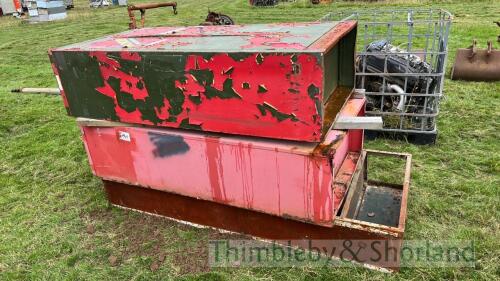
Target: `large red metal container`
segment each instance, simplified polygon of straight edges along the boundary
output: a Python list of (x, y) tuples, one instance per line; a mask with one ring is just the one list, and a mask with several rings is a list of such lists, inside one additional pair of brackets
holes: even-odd
[[(81, 121), (83, 136), (91, 166), (95, 174), (102, 179), (127, 183), (211, 201), (322, 225), (331, 225), (338, 209), (343, 200), (347, 185), (354, 172), (362, 145), (362, 130), (353, 130), (345, 131), (331, 130), (323, 142), (319, 144), (299, 142), (290, 142), (226, 135), (218, 135), (174, 129), (161, 129), (114, 124), (104, 128), (106, 122), (92, 121)], [(363, 114), (364, 99), (353, 99), (346, 103), (341, 114), (354, 116)]]
[[(177, 220), (250, 235), (264, 239), (294, 240), (293, 246), (304, 247), (306, 239), (318, 239), (313, 243), (334, 239), (380, 240), (394, 246), (397, 252), (385, 255), (398, 257), (404, 231), (409, 183), (411, 155), (363, 150), (363, 128), (381, 124), (381, 120), (354, 117), (364, 115), (365, 99), (361, 92), (353, 93), (354, 79), (355, 22), (330, 23), (308, 23), (189, 27), (163, 27), (134, 30), (100, 39), (51, 50), (49, 54), (68, 113), (77, 117), (92, 171), (103, 180), (110, 204), (163, 216)], [(368, 154), (406, 159), (403, 182), (386, 183), (368, 176)], [(387, 263), (350, 257), (361, 263), (397, 271), (399, 260)]]
[(356, 22), (328, 23), (313, 22), (227, 26), (165, 27), (137, 29), (95, 40), (54, 49), (49, 53), (68, 113), (73, 116), (163, 127), (180, 128), (310, 142), (320, 142), (334, 121), (328, 117), (329, 100), (343, 88), (352, 89), (354, 84), (354, 56), (356, 32)]

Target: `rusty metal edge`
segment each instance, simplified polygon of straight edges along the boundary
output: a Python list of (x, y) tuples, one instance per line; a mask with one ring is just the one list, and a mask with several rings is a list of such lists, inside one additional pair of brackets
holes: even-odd
[(390, 156), (402, 158), (406, 160), (405, 166), (403, 186), (403, 192), (401, 202), (401, 208), (400, 213), (399, 224), (397, 230), (402, 235), (404, 233), (407, 214), (407, 206), (409, 190), (411, 179), (411, 169), (412, 155), (408, 153), (387, 152), (385, 151), (372, 150), (366, 149), (367, 153), (369, 153), (381, 156)]
[(403, 231), (404, 233), (407, 214), (407, 206), (409, 190), (411, 178), (411, 167), (412, 155), (410, 154), (406, 154), (406, 159), (405, 174), (403, 186), (403, 192), (401, 204), (401, 206), (399, 228), (402, 233)]
[[(350, 99), (353, 98), (354, 94), (354, 90), (353, 88), (347, 97), (344, 101), (342, 105), (340, 110), (336, 113), (331, 124), (329, 128), (324, 135), (325, 136), (327, 135), (329, 131), (334, 130), (334, 126), (337, 119), (340, 114), (345, 108)], [(334, 89), (328, 99), (325, 103), (325, 105), (328, 104), (328, 103), (335, 93), (335, 90), (339, 89), (338, 88)], [(366, 104), (366, 101), (365, 102)]]
[[(95, 119), (79, 117), (77, 117), (76, 122), (78, 126), (107, 128), (112, 127), (132, 127), (157, 130), (174, 133), (196, 134), (218, 138), (218, 137), (233, 138), (238, 138), (242, 140), (250, 141), (281, 142), (281, 141), (275, 139), (255, 136), (235, 135), (231, 135), (215, 132), (192, 131), (180, 128), (161, 127), (159, 128), (151, 125), (137, 124), (119, 122)], [(306, 143), (298, 141), (289, 140), (285, 141), (290, 144), (296, 144), (296, 149), (293, 150), (293, 153), (298, 153), (302, 155), (321, 156), (325, 156), (322, 151), (327, 148), (330, 150), (341, 144), (346, 135), (345, 131), (340, 139), (336, 139), (332, 144), (325, 145), (325, 140), (319, 143), (308, 142)], [(276, 151), (276, 148), (271, 149), (257, 145), (253, 147), (269, 150)], [(290, 151), (277, 148), (281, 152), (291, 153)], [(187, 139), (197, 139), (188, 136)], [(212, 139), (207, 141), (213, 141)]]
[[(402, 186), (402, 192), (400, 213), (398, 227), (392, 227), (366, 222), (347, 218), (343, 212), (340, 217), (333, 222), (339, 224), (346, 223), (352, 227), (363, 228), (368, 228), (370, 231), (383, 233), (387, 235), (391, 235), (395, 237), (401, 237), (404, 235), (407, 213), (407, 204), (410, 184), (411, 176), (411, 163), (412, 155), (407, 153), (401, 153), (381, 151), (376, 150), (364, 149), (360, 159), (363, 157), (363, 165), (366, 165), (367, 158), (369, 154), (373, 154), (381, 156), (405, 158), (406, 159), (404, 175), (404, 182)], [(347, 208), (351, 204), (346, 197)], [(346, 206), (345, 204), (343, 208), (345, 210)], [(352, 193), (348, 193), (348, 197)]]
[(355, 173), (354, 173), (350, 183), (347, 190), (347, 194), (342, 201), (341, 206), (343, 202), (344, 204), (340, 217), (341, 218), (346, 218), (347, 213), (346, 210), (348, 210), (350, 206), (352, 200), (353, 194), (353, 192), (349, 192), (352, 190), (351, 185), (354, 183), (356, 183), (355, 180), (363, 180), (364, 182), (364, 178), (359, 178), (362, 170), (360, 165), (365, 165), (366, 157), (366, 152), (367, 151), (363, 150), (362, 151), (355, 169)]
[[(338, 218), (331, 227), (265, 213), (206, 200), (191, 197), (175, 193), (158, 190), (128, 183), (103, 179), (106, 192), (109, 200), (112, 204), (125, 205), (135, 204), (137, 207), (128, 207), (148, 212), (147, 208), (152, 208), (156, 213), (164, 216), (160, 212), (173, 207), (162, 204), (158, 204), (162, 199), (182, 201), (181, 203), (190, 202), (189, 208), (185, 207), (185, 211), (198, 218), (210, 216), (207, 210), (215, 212), (220, 215), (225, 214), (241, 214), (245, 213), (246, 215), (237, 217), (241, 218), (233, 223), (248, 229), (254, 229), (267, 235), (274, 235), (270, 239), (282, 238), (283, 239), (298, 238), (302, 235), (317, 235), (316, 238), (325, 237), (325, 235), (338, 235), (338, 227), (345, 227), (352, 229), (361, 230), (361, 232), (354, 232), (353, 236), (356, 238), (365, 238), (398, 237), (392, 233), (379, 228), (377, 224), (369, 223), (360, 223), (356, 220)], [(253, 220), (257, 217), (264, 220), (269, 221), (283, 225), (293, 225), (297, 228), (295, 233), (272, 232), (276, 229), (262, 228), (256, 229), (254, 225), (243, 223), (241, 220), (247, 216), (250, 216)], [(206, 206), (198, 211), (192, 208), (193, 205), (200, 205)], [(177, 216), (186, 216), (180, 209), (175, 210)], [(218, 223), (210, 219), (207, 223), (200, 224), (211, 226), (210, 223)], [(213, 217), (214, 220), (223, 220), (228, 218), (220, 217)], [(151, 200), (140, 200), (141, 195), (149, 198)], [(375, 226), (378, 229), (370, 229)]]
[(354, 29), (357, 28), (357, 21), (342, 21), (344, 22), (339, 22), (331, 29), (325, 33), (319, 38), (308, 46), (308, 48), (320, 50), (323, 54), (327, 52), (337, 44), (340, 40), (342, 38)]

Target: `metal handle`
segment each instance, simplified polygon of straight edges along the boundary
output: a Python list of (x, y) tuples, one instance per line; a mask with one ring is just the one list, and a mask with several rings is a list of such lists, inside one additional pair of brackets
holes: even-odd
[(476, 55), (477, 49), (477, 41), (475, 38), (472, 42), (472, 44), (470, 48), (471, 50), (470, 54), (468, 58), (471, 59)]

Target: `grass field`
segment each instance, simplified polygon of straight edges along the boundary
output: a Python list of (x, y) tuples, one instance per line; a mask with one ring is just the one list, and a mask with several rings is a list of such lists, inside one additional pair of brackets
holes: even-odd
[[(378, 140), (366, 143), (367, 148), (412, 153), (414, 158), (408, 212), (406, 239), (415, 240), (459, 239), (475, 241), (477, 264), (475, 268), (404, 268), (400, 273), (390, 275), (361, 268), (334, 268), (330, 267), (209, 269), (206, 264), (206, 241), (221, 236), (213, 231), (196, 229), (157, 218), (108, 207), (100, 181), (92, 176), (74, 119), (67, 116), (60, 98), (56, 96), (11, 94), (9, 90), (19, 87), (57, 87), (47, 56), (47, 49), (126, 30), (128, 21), (125, 8), (88, 9), (86, 1), (78, 0), (67, 20), (51, 23), (30, 25), (9, 17), (0, 17), (0, 280), (59, 280), (63, 279), (108, 280), (186, 279), (281, 280), (446, 279), (464, 279), (499, 280), (500, 238), (499, 151), (500, 83), (445, 82), (445, 97), (441, 105), (438, 143), (433, 146), (419, 146), (388, 140)], [(179, 0), (179, 13), (176, 17), (166, 10), (147, 11), (148, 25), (193, 25), (203, 21), (208, 8), (229, 14), (239, 23), (255, 23), (316, 20), (327, 12), (342, 9), (400, 6), (432, 6), (447, 9), (455, 15), (450, 38), (448, 71), (454, 58), (456, 48), (468, 46), (472, 38), (477, 38), (484, 47), (487, 39), (495, 40), (500, 30), (491, 21), (500, 19), (500, 6), (497, 1), (389, 1), (369, 4), (360, 2), (339, 2), (329, 6), (311, 6), (300, 1), (275, 8), (250, 8), (245, 0), (225, 1)]]

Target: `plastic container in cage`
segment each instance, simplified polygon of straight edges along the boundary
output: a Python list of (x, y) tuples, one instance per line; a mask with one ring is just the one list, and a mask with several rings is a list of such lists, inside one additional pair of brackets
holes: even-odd
[(434, 143), (437, 135), (436, 119), (439, 112), (439, 101), (443, 94), (443, 86), (446, 63), (448, 38), (452, 17), (450, 13), (441, 9), (398, 9), (394, 10), (379, 10), (347, 11), (330, 13), (321, 18), (322, 21), (358, 20), (358, 28), (356, 68), (356, 88), (364, 89), (367, 99), (366, 116), (382, 116), (385, 126), (378, 132), (409, 136), (410, 141), (421, 143)]

